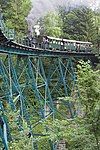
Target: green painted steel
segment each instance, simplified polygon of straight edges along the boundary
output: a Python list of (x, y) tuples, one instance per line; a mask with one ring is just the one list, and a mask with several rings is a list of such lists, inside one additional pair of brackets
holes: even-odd
[[(44, 121), (48, 119), (52, 120), (60, 118), (65, 119), (74, 118), (77, 114), (76, 115), (77, 110), (75, 110), (73, 103), (68, 100), (66, 102), (65, 97), (71, 97), (74, 92), (78, 97), (79, 93), (77, 83), (77, 77), (75, 73), (76, 62), (81, 58), (92, 59), (94, 60), (96, 54), (90, 53), (85, 53), (81, 52), (73, 53), (76, 49), (74, 44), (70, 44), (65, 41), (65, 47), (64, 52), (57, 50), (64, 47), (61, 47), (62, 42), (57, 39), (51, 40), (51, 47), (44, 47), (44, 45), (41, 45), (42, 48), (38, 48), (30, 47), (30, 45), (26, 46), (27, 45), (24, 41), (19, 39), (20, 43), (13, 41), (15, 37), (14, 30), (10, 30), (6, 27), (4, 23), (1, 14), (0, 19), (0, 82), (0, 111), (2, 115), (2, 119), (4, 122), (5, 128), (0, 127), (0, 137), (4, 146), (6, 150), (8, 150), (9, 141), (11, 140), (10, 134), (3, 131), (9, 128), (9, 126), (5, 118), (5, 114), (6, 106), (4, 106), (4, 101), (10, 106), (13, 111), (18, 112), (17, 121), (16, 121), (18, 126), (19, 132), (23, 131), (23, 122), (26, 122), (29, 130), (29, 133), (33, 140), (32, 141), (33, 149), (38, 150), (39, 148), (37, 137), (48, 136), (38, 132), (37, 128), (38, 124), (40, 127)], [(48, 142), (50, 145), (51, 150), (56, 150), (56, 144), (49, 140)], [(49, 130), (47, 126), (44, 127), (47, 132)], [(72, 52), (65, 51), (65, 50), (71, 50)], [(59, 108), (63, 108), (64, 106), (64, 110)], [(30, 113), (30, 109), (32, 110)], [(8, 141), (8, 137), (10, 137)]]
[[(72, 65), (75, 61), (71, 59), (70, 60), (65, 58), (46, 58), (42, 57), (28, 56), (24, 57), (24, 56), (17, 57), (17, 55), (10, 55), (9, 54), (2, 56), (2, 57), (0, 61), (0, 75), (2, 78), (2, 83), (3, 97), (5, 97), (6, 102), (11, 106), (13, 110), (19, 109), (19, 116), (20, 116), (18, 121), (19, 123), (21, 119), (26, 121), (29, 127), (31, 135), (35, 138), (36, 133), (32, 132), (32, 128), (34, 125), (34, 131), (38, 124), (39, 124), (45, 120), (47, 118), (52, 118), (52, 119), (56, 118), (57, 114), (62, 117), (67, 118), (67, 115), (64, 115), (62, 111), (57, 109), (56, 101), (60, 101), (56, 98), (59, 97), (65, 97), (69, 95), (70, 97), (73, 86), (73, 83), (75, 87), (76, 86), (75, 81), (76, 83), (75, 78), (73, 72)], [(27, 109), (27, 106), (30, 106), (30, 101), (28, 95), (30, 95), (31, 94), (25, 91), (29, 91), (28, 90), (32, 92), (33, 98), (34, 96), (37, 104), (38, 102), (38, 110), (34, 110), (34, 107), (33, 110), (33, 115), (36, 115), (39, 120), (38, 122), (34, 119), (34, 123), (31, 128), (31, 124), (30, 119), (31, 115)], [(70, 108), (71, 104), (70, 106), (69, 102), (65, 104), (64, 103), (60, 105), (66, 105), (66, 109), (68, 109), (70, 114), (70, 117), (72, 117), (72, 107)], [(16, 108), (16, 104), (18, 100), (19, 102), (19, 108)], [(20, 123), (19, 126), (19, 130), (21, 130), (23, 125)], [(68, 82), (67, 76), (69, 76), (71, 81), (71, 84), (69, 80)], [(38, 115), (34, 114), (34, 112), (35, 111), (37, 111)], [(6, 57), (6, 61), (4, 61), (5, 59)], [(2, 97), (1, 100), (2, 102)]]

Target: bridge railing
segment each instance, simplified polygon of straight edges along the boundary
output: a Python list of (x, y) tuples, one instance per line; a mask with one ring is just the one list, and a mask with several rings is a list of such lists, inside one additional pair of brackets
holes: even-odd
[[(35, 47), (33, 48), (38, 47), (40, 46), (35, 46), (37, 45), (31, 40), (27, 37), (21, 36), (23, 37), (17, 37), (16, 35), (15, 40), (15, 42), (20, 44), (23, 45), (31, 47)], [(40, 48), (41, 48), (42, 47), (40, 47)]]
[(8, 39), (12, 39), (12, 41), (15, 37), (15, 34), (14, 29), (10, 29), (7, 27), (6, 26), (3, 19), (2, 14), (0, 14), (0, 27), (2, 31), (6, 38), (7, 36)]
[(54, 51), (58, 51), (56, 50), (60, 51), (75, 52), (85, 52), (89, 53), (88, 52), (90, 53), (92, 51), (92, 47), (91, 43), (88, 42), (84, 43), (86, 42), (82, 43), (78, 43), (75, 41), (76, 42), (64, 41), (63, 43), (60, 41), (51, 40), (51, 39), (47, 41), (49, 42), (44, 42), (43, 40), (39, 41), (39, 40), (35, 38), (31, 38), (27, 36), (28, 37), (16, 37), (15, 40), (16, 42), (22, 45), (23, 45), (36, 48), (40, 48), (44, 50), (48, 50), (47, 49)]

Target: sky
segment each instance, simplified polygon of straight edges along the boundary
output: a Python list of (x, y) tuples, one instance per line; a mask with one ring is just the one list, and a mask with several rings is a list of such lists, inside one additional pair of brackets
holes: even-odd
[(36, 21), (41, 17), (45, 16), (48, 12), (52, 11), (56, 11), (59, 5), (60, 6), (66, 6), (67, 9), (69, 6), (74, 7), (78, 6), (83, 5), (90, 7), (93, 9), (95, 9), (100, 8), (100, 0), (31, 0), (32, 2), (32, 8), (27, 18), (28, 24), (30, 27), (33, 23), (35, 26)]

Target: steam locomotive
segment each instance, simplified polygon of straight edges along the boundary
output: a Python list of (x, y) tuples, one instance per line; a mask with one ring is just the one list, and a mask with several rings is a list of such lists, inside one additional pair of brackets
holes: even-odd
[(92, 44), (91, 42), (87, 42), (72, 40), (57, 38), (49, 36), (40, 36), (39, 34), (39, 36), (28, 38), (25, 39), (25, 43), (24, 44), (31, 47), (44, 49), (45, 50), (47, 49), (55, 51), (66, 51), (71, 52), (69, 51), (74, 52), (91, 52), (92, 48)]

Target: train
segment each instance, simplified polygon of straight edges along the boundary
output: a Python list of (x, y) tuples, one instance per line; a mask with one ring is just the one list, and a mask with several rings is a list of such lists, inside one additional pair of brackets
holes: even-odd
[(36, 48), (40, 48), (45, 50), (49, 49), (50, 50), (57, 51), (61, 51), (76, 52), (91, 52), (92, 50), (92, 46), (93, 46), (91, 42), (87, 42), (72, 40), (60, 38), (57, 38), (49, 36), (42, 36), (38, 35), (40, 36), (30, 37), (32, 38), (26, 37), (28, 38), (24, 39), (24, 45), (25, 45)]

